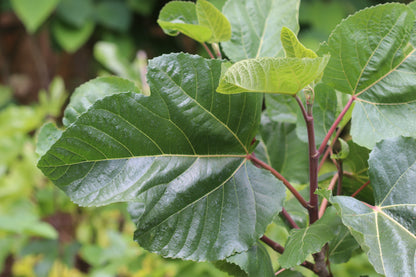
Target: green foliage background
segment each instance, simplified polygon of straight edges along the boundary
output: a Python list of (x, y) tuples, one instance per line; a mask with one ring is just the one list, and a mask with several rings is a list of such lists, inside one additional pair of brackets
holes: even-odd
[[(56, 77), (43, 89), (35, 94), (38, 101), (28, 102), (16, 97), (16, 92), (6, 76), (1, 76), (0, 97), (0, 276), (150, 276), (155, 277), (228, 276), (209, 263), (196, 263), (163, 259), (140, 248), (132, 239), (134, 228), (124, 205), (119, 204), (101, 208), (78, 208), (59, 190), (46, 180), (36, 167), (37, 157), (35, 150), (37, 130), (46, 122), (53, 124), (62, 117), (62, 110), (69, 95), (67, 91), (80, 84), (79, 80)], [(136, 0), (76, 0), (36, 1), (37, 5), (32, 7), (33, 0), (0, 1), (1, 15), (15, 12), (29, 34), (34, 37), (45, 31), (49, 34), (53, 50), (62, 53), (75, 53), (84, 49), (89, 50), (88, 65), (91, 78), (100, 75), (115, 74), (135, 81), (137, 85), (142, 85), (141, 75), (146, 62), (145, 54), (151, 57), (170, 52), (189, 51), (206, 55), (200, 47), (182, 36), (174, 38), (161, 35), (156, 23), (159, 10), (168, 1)], [(343, 18), (357, 10), (383, 1), (351, 1), (304, 0), (300, 7), (300, 40), (310, 49), (317, 49), (320, 41), (326, 40), (330, 32)], [(336, 264), (332, 269), (335, 276), (356, 276), (360, 275), (377, 276), (365, 258), (358, 256), (348, 262), (348, 266), (341, 268)], [(280, 230), (271, 224), (271, 231), (287, 237), (289, 230)], [(224, 5), (225, 0), (211, 0), (213, 4), (220, 8)], [(291, 276), (289, 271), (281, 276)], [(4, 64), (7, 59), (0, 59)]]

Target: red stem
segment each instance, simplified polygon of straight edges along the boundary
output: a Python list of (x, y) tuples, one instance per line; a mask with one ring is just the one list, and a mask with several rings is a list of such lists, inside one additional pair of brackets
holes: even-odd
[(356, 100), (356, 96), (354, 94), (349, 100), (345, 107), (344, 108), (331, 127), (328, 132), (319, 148), (317, 152), (319, 152), (316, 154), (320, 155), (322, 154), (329, 140), (333, 133), (336, 129), (338, 125), (351, 106), (354, 101)]
[(309, 208), (309, 204), (307, 202), (291, 184), (279, 173), (276, 170), (266, 163), (260, 160), (256, 157), (253, 155), (248, 155), (248, 159), (250, 160), (255, 164), (271, 172), (275, 177), (283, 182), (283, 183), (289, 190), (298, 200), (302, 205), (303, 206), (308, 209)]
[(201, 43), (207, 52), (211, 59), (215, 59), (215, 58), (208, 46), (204, 43)]
[(358, 190), (351, 195), (351, 197), (354, 197), (360, 192), (367, 186), (370, 184), (370, 180), (369, 180), (361, 186)]
[(312, 113), (312, 103), (308, 103), (308, 111), (306, 111), (304, 106), (302, 102), (297, 95), (295, 98), (302, 112), (307, 128), (308, 139), (309, 153), (309, 171), (310, 193), (310, 201), (309, 199), (310, 208), (308, 209), (309, 215), (310, 225), (319, 219), (318, 211), (319, 213), (319, 199), (315, 192), (318, 187), (318, 172), (319, 154), (316, 149), (315, 137), (314, 130), (314, 121)]
[(299, 227), (287, 211), (283, 208), (282, 209), (282, 213), (283, 215), (292, 227), (296, 229), (299, 229)]

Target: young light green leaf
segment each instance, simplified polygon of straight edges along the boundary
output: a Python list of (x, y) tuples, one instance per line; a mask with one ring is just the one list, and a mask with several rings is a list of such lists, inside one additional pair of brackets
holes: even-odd
[(297, 33), (299, 29), (298, 20), (299, 6), (300, 0), (249, 0), (242, 2), (238, 0), (228, 0), (223, 8), (223, 12), (230, 21), (232, 30), (232, 36), (230, 41), (222, 43), (223, 50), (229, 58), (235, 62), (245, 59), (263, 57), (275, 57), (283, 55), (283, 49), (280, 40), (280, 31), (284, 25)]
[(343, 223), (348, 227), (363, 249), (368, 250), (367, 254), (376, 271), (387, 276), (415, 276), (416, 226), (416, 196), (414, 192), (414, 181), (416, 177), (416, 139), (399, 137), (393, 139), (389, 139), (379, 142), (370, 154), (369, 164), (370, 168), (370, 179), (374, 190), (375, 206), (369, 206), (353, 198), (344, 196), (333, 197), (332, 202), (340, 211)]
[(286, 57), (307, 58), (316, 58), (317, 54), (313, 51), (307, 48), (299, 42), (295, 33), (288, 28), (287, 27), (283, 27), (281, 31), (281, 42), (284, 49), (285, 55)]
[(212, 34), (211, 29), (205, 26), (199, 25), (198, 17), (195, 3), (182, 1), (173, 1), (168, 3), (164, 6), (160, 12), (159, 16), (158, 23), (166, 34), (173, 36), (175, 36), (182, 33), (201, 43), (207, 41), (211, 38)]
[(256, 149), (256, 156), (270, 165), (291, 182), (299, 183), (300, 184), (307, 183), (309, 178), (308, 171), (309, 166), (308, 149), (307, 144), (297, 138), (294, 124), (274, 122), (270, 120), (267, 116), (263, 115), (262, 117), (260, 133), (261, 133), (261, 142)]
[(341, 223), (341, 222), (334, 209), (328, 208), (323, 217), (313, 224), (308, 227), (300, 229), (293, 229), (285, 246), (285, 250), (279, 260), (280, 265), (284, 268), (289, 268), (302, 263), (306, 259), (309, 254), (319, 252), (324, 245), (335, 237), (337, 228)]
[(338, 91), (354, 95), (358, 99), (353, 111), (351, 132), (354, 142), (371, 149), (381, 139), (399, 135), (416, 136), (416, 96), (414, 92), (416, 85), (416, 80), (413, 76), (416, 72), (416, 52), (414, 48), (409, 42), (411, 37), (414, 33), (413, 29), (414, 15), (411, 9), (405, 5), (394, 3), (372, 7), (361, 11), (343, 21), (332, 33), (328, 41), (328, 48), (331, 58), (324, 73), (323, 81), (332, 86)]
[[(144, 211), (140, 208), (135, 238), (142, 247), (168, 257), (198, 260), (221, 260), (235, 253), (248, 250), (265, 231), (266, 227), (281, 208), (285, 195), (284, 186), (269, 173), (254, 166), (246, 158), (259, 125), (262, 101), (262, 96), (258, 94), (221, 95), (215, 92), (220, 74), (222, 61), (205, 59), (187, 54), (169, 54), (150, 60), (148, 70), (148, 79), (151, 90), (151, 96), (130, 92), (114, 94), (95, 102), (72, 123), (38, 163), (39, 168), (77, 203), (83, 205), (103, 205), (115, 202), (144, 201)], [(114, 80), (108, 80), (110, 88)]]
[(59, 2), (59, 0), (39, 0), (35, 1), (31, 0), (11, 0), (12, 7), (18, 16), (22, 21), (27, 29), (30, 33), (34, 33), (53, 11)]
[(212, 4), (205, 0), (197, 0), (196, 5), (196, 11), (198, 19), (199, 25), (207, 27), (211, 30), (212, 34), (210, 38), (207, 42), (211, 43), (218, 42), (226, 41), (230, 40), (231, 36), (231, 27), (230, 23), (226, 17)]
[(133, 82), (123, 79), (116, 77), (109, 76), (111, 77), (100, 77), (92, 80), (82, 85), (75, 90), (71, 97), (70, 102), (65, 110), (64, 115), (63, 122), (64, 126), (68, 126), (77, 120), (79, 116), (87, 111), (95, 102), (104, 98), (110, 95), (126, 92), (131, 92), (140, 93), (139, 89), (135, 85)]
[(232, 94), (244, 92), (274, 93), (281, 94), (294, 95), (321, 75), (329, 59), (329, 55), (312, 59), (308, 58), (261, 58), (244, 60), (236, 63), (227, 70), (222, 77), (217, 91), (226, 94)]
[(242, 252), (226, 258), (224, 261), (217, 262), (215, 265), (223, 271), (228, 272), (231, 276), (248, 277), (256, 277), (260, 276), (269, 277), (273, 277), (274, 273), (270, 257), (267, 251), (263, 245), (259, 242), (255, 243), (248, 251)]

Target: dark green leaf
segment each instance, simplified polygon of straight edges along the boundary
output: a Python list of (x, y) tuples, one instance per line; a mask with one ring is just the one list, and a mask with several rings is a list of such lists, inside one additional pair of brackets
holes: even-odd
[(51, 123), (47, 123), (41, 127), (37, 136), (37, 142), (36, 153), (40, 156), (44, 155), (57, 140), (58, 140), (62, 133), (62, 131), (57, 128), (55, 124)]
[(266, 111), (270, 119), (277, 122), (296, 123), (297, 117), (297, 111), (299, 107), (295, 99), (291, 96), (283, 95), (265, 94)]
[(269, 164), (291, 182), (303, 184), (308, 182), (309, 174), (308, 170), (309, 166), (308, 148), (307, 144), (297, 138), (294, 124), (281, 123), (272, 121), (266, 116), (262, 116), (261, 137), (261, 142), (257, 149), (256, 153), (257, 157)]
[(328, 244), (329, 249), (328, 254), (330, 262), (338, 264), (347, 262), (351, 257), (353, 252), (359, 248), (359, 245), (351, 234), (349, 230), (343, 225), (339, 225), (339, 229), (335, 238), (332, 239)]
[(93, 13), (93, 5), (91, 0), (61, 0), (57, 7), (56, 12), (60, 19), (66, 23), (71, 25), (72, 27), (82, 29), (83, 25), (90, 21), (91, 16)]
[(280, 41), (280, 33), (283, 26), (285, 26), (297, 33), (299, 29), (298, 22), (299, 0), (248, 0), (243, 3), (238, 0), (228, 0), (223, 8), (223, 12), (231, 23), (232, 33), (231, 41), (222, 43), (223, 50), (230, 59), (236, 62), (245, 59), (263, 57), (272, 57), (283, 56), (283, 48)]
[(341, 223), (334, 209), (328, 208), (323, 217), (308, 227), (300, 229), (292, 229), (288, 240), (285, 246), (285, 250), (279, 260), (280, 265), (284, 268), (289, 268), (302, 263), (307, 257), (309, 255), (320, 251), (324, 244), (333, 239), (337, 228)]
[(370, 261), (378, 272), (387, 276), (415, 276), (416, 224), (416, 195), (414, 191), (414, 181), (416, 177), (416, 139), (400, 137), (379, 142), (370, 154), (369, 164), (370, 179), (374, 190), (375, 206), (369, 206), (353, 198), (344, 196), (334, 197), (332, 201), (340, 211), (343, 222), (350, 230), (363, 249), (366, 250)]
[(141, 246), (165, 256), (197, 260), (219, 260), (238, 252), (246, 251), (262, 235), (276, 213), (280, 210), (285, 194), (283, 185), (267, 172), (252, 165), (246, 158), (259, 124), (262, 101), (262, 96), (258, 94), (242, 94), (231, 96), (214, 93), (221, 71), (222, 61), (205, 59), (185, 54), (170, 54), (151, 60), (148, 69), (148, 81), (151, 88), (151, 96), (134, 93), (124, 93), (114, 94), (96, 102), (62, 133), (61, 137), (40, 160), (38, 164), (42, 171), (69, 195), (73, 201), (82, 205), (100, 205), (124, 201), (144, 201), (146, 207), (138, 213), (139, 223), (134, 236)]
[(127, 92), (131, 92), (140, 93), (140, 92), (133, 82), (123, 79), (115, 77), (100, 77), (83, 84), (75, 90), (71, 97), (70, 102), (65, 110), (64, 114), (63, 123), (66, 126), (68, 126), (75, 122), (79, 116), (87, 111), (95, 102), (104, 98), (111, 95), (121, 93)]
[(110, 1), (101, 1), (95, 5), (94, 10), (95, 19), (97, 23), (115, 31), (126, 32), (130, 26), (132, 18), (131, 13), (125, 2), (121, 1)]
[(410, 8), (401, 4), (393, 3), (369, 8), (359, 12), (345, 20), (334, 30), (328, 41), (329, 50), (331, 57), (324, 74), (324, 81), (343, 93), (353, 94), (358, 99), (353, 111), (351, 132), (354, 142), (371, 149), (381, 139), (399, 135), (416, 136), (416, 94), (414, 93), (416, 86), (415, 71), (416, 57), (415, 48), (408, 42), (413, 34), (414, 15)]
[(240, 253), (234, 255), (229, 257), (224, 261), (217, 262), (216, 265), (222, 270), (227, 272), (233, 276), (244, 277), (256, 277), (260, 276), (265, 277), (270, 277), (274, 276), (274, 273), (270, 257), (267, 251), (263, 245), (259, 241), (253, 246), (247, 251)]

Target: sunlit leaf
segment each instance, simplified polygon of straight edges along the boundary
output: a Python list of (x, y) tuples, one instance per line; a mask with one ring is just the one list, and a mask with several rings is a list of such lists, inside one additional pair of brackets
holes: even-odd
[(328, 56), (313, 58), (261, 58), (244, 60), (236, 63), (229, 68), (223, 75), (220, 81), (217, 91), (221, 93), (230, 94), (246, 92), (272, 93), (294, 95), (321, 75), (329, 59)]
[(285, 55), (286, 57), (307, 58), (316, 58), (317, 54), (300, 43), (295, 34), (289, 28), (285, 27), (283, 27), (281, 33), (281, 39), (282, 45), (284, 49)]
[(160, 12), (159, 17), (157, 22), (162, 28), (165, 33), (172, 36), (176, 36), (180, 33), (184, 34), (199, 42), (205, 42), (209, 40), (212, 36), (212, 32), (209, 27), (205, 26), (199, 25), (198, 17), (195, 3), (182, 1), (171, 1), (164, 6)]
[(212, 4), (205, 0), (198, 0), (196, 3), (196, 9), (199, 25), (207, 27), (212, 31), (212, 35), (208, 41), (209, 43), (226, 41), (230, 40), (231, 36), (231, 26), (227, 18)]

